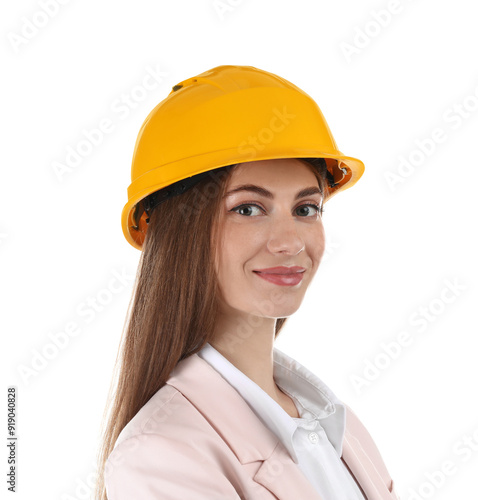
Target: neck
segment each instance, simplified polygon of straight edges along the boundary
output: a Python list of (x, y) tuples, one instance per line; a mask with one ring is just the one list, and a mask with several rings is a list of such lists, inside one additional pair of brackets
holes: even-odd
[(237, 368), (266, 392), (271, 397), (278, 402), (284, 402), (284, 394), (275, 383), (273, 376), (273, 348), (275, 336), (275, 319), (256, 316), (247, 318), (219, 315), (216, 321), (216, 326), (213, 340), (209, 342), (212, 346)]

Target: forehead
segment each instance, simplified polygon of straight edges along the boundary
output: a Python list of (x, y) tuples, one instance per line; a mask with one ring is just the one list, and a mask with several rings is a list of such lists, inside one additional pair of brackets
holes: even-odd
[(263, 183), (267, 183), (269, 186), (287, 184), (291, 186), (302, 186), (305, 182), (309, 185), (314, 185), (318, 184), (317, 178), (314, 172), (314, 167), (304, 160), (293, 158), (284, 158), (280, 159), (263, 160), (239, 163), (234, 169), (228, 180), (228, 187), (237, 184), (246, 182)]

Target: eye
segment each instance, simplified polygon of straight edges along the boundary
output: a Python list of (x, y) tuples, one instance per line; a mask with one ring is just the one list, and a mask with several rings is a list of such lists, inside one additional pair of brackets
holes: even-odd
[[(255, 207), (260, 210), (263, 211), (262, 207), (256, 204), (250, 203), (246, 204), (242, 204), (230, 210), (231, 212), (235, 212), (239, 215), (250, 216), (250, 214), (242, 214), (238, 213), (238, 211), (244, 209), (244, 207)], [(297, 210), (303, 207), (311, 207), (316, 210), (316, 213), (312, 213), (312, 216), (319, 214), (319, 215), (323, 214), (324, 210), (323, 206), (320, 206), (316, 204), (304, 204), (299, 206), (296, 210)]]

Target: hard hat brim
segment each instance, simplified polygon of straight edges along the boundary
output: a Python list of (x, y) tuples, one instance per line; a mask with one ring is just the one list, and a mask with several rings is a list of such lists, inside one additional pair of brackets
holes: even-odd
[(356, 158), (343, 155), (333, 155), (314, 150), (297, 148), (292, 151), (289, 147), (288, 151), (278, 151), (274, 153), (269, 150), (267, 154), (257, 154), (255, 158), (245, 160), (244, 155), (237, 154), (237, 149), (223, 150), (186, 158), (168, 165), (161, 165), (161, 176), (167, 178), (168, 182), (153, 182), (159, 178), (155, 169), (151, 170), (137, 179), (129, 186), (128, 191), (129, 198), (123, 209), (121, 218), (123, 233), (128, 242), (137, 249), (141, 250), (147, 228), (143, 218), (136, 227), (133, 217), (136, 204), (150, 194), (184, 178), (184, 175), (174, 175), (175, 172), (190, 171), (192, 176), (233, 164), (254, 161), (287, 158), (321, 158), (337, 160), (337, 168), (345, 172), (341, 175), (341, 179), (333, 187), (329, 187), (324, 203), (340, 192), (352, 187), (363, 175), (365, 167), (362, 161)]

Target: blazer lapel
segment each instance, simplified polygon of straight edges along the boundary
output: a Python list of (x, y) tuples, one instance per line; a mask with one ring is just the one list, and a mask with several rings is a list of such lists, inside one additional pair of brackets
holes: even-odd
[[(236, 390), (212, 367), (195, 353), (177, 364), (166, 383), (177, 388), (205, 417), (208, 421), (225, 440), (242, 465), (262, 460), (262, 463), (254, 476), (254, 481), (271, 491), (279, 500), (289, 500), (295, 498), (314, 500), (324, 500), (316, 491), (289, 454), (278, 438), (264, 425)], [(342, 458), (365, 493), (367, 500), (396, 500), (396, 496), (389, 491), (383, 480), (359, 442), (346, 427), (342, 451)]]
[(344, 437), (342, 458), (366, 495), (367, 500), (390, 500), (395, 498), (389, 490), (368, 455), (366, 454), (359, 441), (346, 429)]
[[(257, 462), (262, 462), (253, 478), (255, 482), (268, 489), (280, 500), (289, 500), (293, 498), (312, 500), (324, 500), (317, 492), (299, 468), (275, 434), (270, 431), (255, 414), (239, 393), (212, 367), (197, 355), (193, 354), (180, 362), (170, 375), (167, 384), (176, 387), (196, 407), (227, 443), (242, 465)], [(262, 498), (259, 491), (256, 498)]]
[[(282, 443), (278, 442), (271, 455), (264, 461), (254, 477), (254, 480), (271, 491), (279, 500), (290, 500), (290, 498), (305, 498), (312, 500), (323, 500), (299, 468), (293, 461)], [(393, 500), (399, 498), (390, 492), (373, 463), (363, 449), (360, 443), (347, 429), (344, 436), (342, 458), (362, 490), (366, 500)]]
[(295, 498), (313, 500), (324, 500), (318, 493), (296, 464), (294, 462), (281, 442), (278, 442), (271, 455), (265, 459), (253, 479), (258, 483), (268, 489), (280, 500), (288, 500)]

